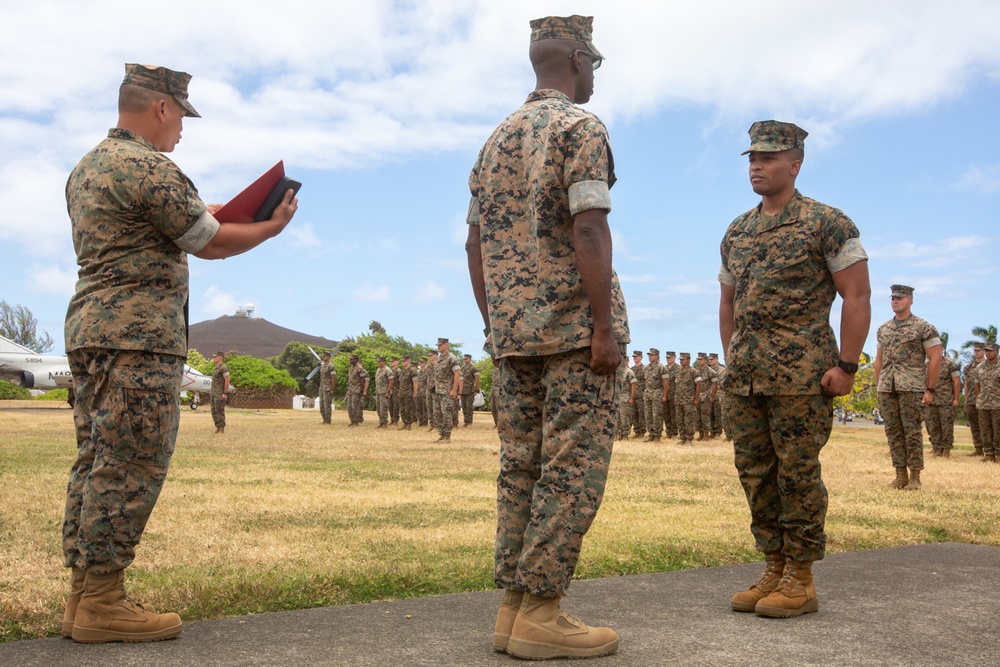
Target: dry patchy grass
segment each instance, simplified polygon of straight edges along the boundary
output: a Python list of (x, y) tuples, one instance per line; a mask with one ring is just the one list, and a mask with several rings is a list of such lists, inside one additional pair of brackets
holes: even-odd
[[(229, 410), (226, 436), (214, 436), (209, 413), (185, 411), (171, 471), (128, 576), (129, 588), (138, 599), (179, 613), (187, 620), (491, 588), (498, 441), (488, 414), (479, 412), (474, 427), (456, 429), (451, 444), (436, 444), (434, 432), (376, 430), (372, 414), (361, 429), (348, 429), (344, 412), (335, 413), (333, 426), (322, 426), (316, 412)], [(748, 528), (748, 510), (732, 464), (731, 445), (718, 440), (683, 448), (675, 444), (617, 443), (604, 504), (586, 541), (576, 576), (586, 578), (729, 564), (757, 559)], [(923, 490), (914, 494), (887, 489), (892, 473), (882, 429), (861, 425), (837, 426), (823, 455), (824, 477), (830, 492), (829, 552), (944, 541), (1000, 545), (994, 513), (1000, 499), (1000, 468), (964, 455), (972, 450), (968, 429), (958, 428), (956, 456), (947, 460), (928, 457)], [(61, 562), (60, 528), (66, 476), (76, 453), (69, 410), (0, 410), (0, 590), (0, 641), (55, 634), (69, 580)]]

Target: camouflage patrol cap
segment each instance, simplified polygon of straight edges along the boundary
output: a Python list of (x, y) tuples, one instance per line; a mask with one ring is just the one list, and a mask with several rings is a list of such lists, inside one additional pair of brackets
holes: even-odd
[(462, 356), (466, 359), (470, 359), (472, 358), (471, 354), (470, 354), (467, 353)]
[(985, 343), (984, 346), (984, 350), (989, 351), (996, 351), (1000, 350), (1000, 346), (996, 343)]
[(449, 339), (447, 338), (439, 337), (437, 340), (437, 345), (447, 344), (449, 343)]
[(709, 359), (718, 359), (718, 356), (720, 356), (716, 353), (709, 353), (708, 356)]
[(687, 359), (689, 360), (691, 356), (689, 352), (681, 352), (679, 356), (681, 360)]
[(191, 78), (190, 74), (152, 65), (125, 64), (126, 73), (121, 85), (132, 85), (170, 95), (184, 109), (187, 116), (199, 118), (201, 117), (188, 100), (187, 86)]
[(632, 354), (633, 357), (641, 357), (643, 354), (643, 352), (639, 350), (634, 350)]
[(982, 342), (975, 342), (973, 345), (973, 349), (976, 350), (984, 350), (985, 348), (986, 343)]
[(224, 353), (221, 351), (216, 351), (213, 355), (213, 357), (224, 357)]
[(707, 359), (708, 355), (704, 352), (698, 352), (697, 354), (697, 358), (700, 359)]
[(909, 286), (896, 284), (890, 287), (891, 291), (891, 295), (894, 297), (912, 297), (913, 292), (914, 288)]
[(647, 354), (650, 356), (659, 356), (660, 352), (657, 348), (650, 348)]
[(383, 356), (377, 356), (377, 362), (385, 362), (386, 360), (387, 359)]
[(808, 132), (791, 123), (772, 120), (754, 122), (748, 132), (751, 139), (751, 146), (742, 155), (753, 152), (779, 152), (792, 149), (804, 149), (803, 140), (808, 136)]
[(559, 39), (583, 42), (589, 51), (600, 59), (604, 59), (603, 55), (599, 52), (592, 42), (592, 30), (593, 16), (586, 16), (573, 15), (568, 17), (550, 16), (530, 21), (531, 33), (531, 42), (550, 39)]
[(328, 351), (325, 351), (320, 354), (321, 358), (329, 358), (331, 355), (332, 354)]
[(672, 351), (667, 351), (665, 356), (668, 358), (675, 358), (676, 356), (676, 352)]

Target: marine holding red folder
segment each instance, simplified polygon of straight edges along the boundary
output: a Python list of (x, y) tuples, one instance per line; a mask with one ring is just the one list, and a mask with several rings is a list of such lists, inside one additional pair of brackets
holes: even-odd
[(282, 160), (276, 164), (230, 201), (212, 213), (218, 222), (237, 222), (241, 223), (258, 222), (270, 219), (275, 209), (290, 189), (295, 196), (302, 184), (285, 176)]

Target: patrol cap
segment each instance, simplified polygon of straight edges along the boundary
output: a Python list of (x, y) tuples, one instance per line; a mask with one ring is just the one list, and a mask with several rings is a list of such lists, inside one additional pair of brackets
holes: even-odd
[(667, 351), (666, 353), (666, 357), (669, 358), (675, 358), (676, 356), (676, 352), (674, 351)]
[(1000, 350), (1000, 346), (996, 343), (985, 343), (983, 348), (987, 351), (996, 351)]
[(213, 355), (213, 357), (224, 357), (224, 353), (221, 351), (216, 351)]
[(634, 350), (632, 354), (633, 357), (641, 357), (643, 354), (643, 352), (639, 350)]
[(449, 339), (447, 338), (439, 337), (437, 340), (437, 345), (447, 344), (449, 343)]
[(332, 354), (328, 351), (325, 351), (320, 354), (321, 358), (329, 358), (331, 355)]
[(126, 73), (121, 85), (132, 85), (170, 95), (184, 109), (187, 116), (199, 118), (201, 117), (188, 100), (187, 86), (192, 77), (188, 74), (153, 65), (125, 64)]
[(973, 345), (973, 349), (976, 350), (984, 350), (985, 348), (986, 343), (982, 342), (975, 342)]
[(378, 361), (385, 362), (386, 360), (387, 359), (383, 356), (377, 356), (377, 363)]
[(697, 358), (700, 359), (707, 359), (708, 355), (704, 352), (698, 352), (697, 354)]
[(687, 359), (689, 360), (691, 356), (689, 352), (681, 352), (679, 356), (681, 360)]
[(914, 288), (909, 286), (896, 284), (891, 286), (891, 295), (894, 297), (912, 297), (913, 292)]
[(708, 356), (709, 359), (718, 359), (718, 354), (716, 353), (709, 353)]
[(586, 16), (573, 15), (568, 17), (550, 16), (530, 21), (531, 33), (531, 42), (550, 39), (562, 39), (583, 42), (592, 54), (603, 60), (604, 56), (597, 50), (592, 41), (592, 30), (593, 16)]
[(358, 361), (359, 359), (359, 358), (356, 354), (352, 354), (351, 356), (350, 354), (350, 361)]
[(751, 145), (742, 155), (752, 152), (779, 152), (796, 148), (804, 150), (804, 139), (808, 136), (808, 132), (791, 123), (772, 120), (754, 122), (748, 132), (751, 139)]
[(659, 356), (660, 352), (657, 348), (653, 348), (651, 347), (648, 352), (649, 357), (650, 356)]
[(404, 355), (402, 359), (405, 361), (411, 360), (411, 355), (407, 354), (408, 355)]
[(470, 359), (472, 358), (471, 354), (470, 354), (467, 353), (462, 356), (466, 359)]

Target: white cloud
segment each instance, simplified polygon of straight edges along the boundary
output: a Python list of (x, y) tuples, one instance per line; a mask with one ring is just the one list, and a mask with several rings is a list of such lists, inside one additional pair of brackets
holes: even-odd
[(972, 191), (986, 193), (993, 193), (1000, 192), (1000, 162), (995, 164), (984, 166), (970, 166), (955, 185), (956, 189), (962, 191)]
[(963, 235), (965, 236), (948, 237), (925, 244), (918, 244), (911, 241), (897, 241), (884, 245), (874, 244), (866, 249), (871, 259), (896, 260), (925, 268), (940, 268), (968, 262), (970, 258), (970, 251), (980, 250), (985, 252), (989, 247), (989, 239), (976, 235)]
[(438, 283), (432, 280), (426, 282), (418, 287), (414, 294), (414, 299), (419, 302), (425, 302), (442, 301), (448, 299), (448, 293), (447, 289)]
[(309, 250), (310, 256), (316, 256), (322, 252), (324, 244), (314, 231), (311, 224), (299, 224), (297, 220), (283, 230), (282, 236), (293, 248)]
[(222, 291), (217, 285), (211, 285), (204, 292), (200, 298), (195, 301), (199, 306), (198, 310), (201, 316), (214, 319), (224, 315), (234, 315), (238, 307), (242, 307), (248, 303), (247, 298), (238, 298), (235, 293)]
[(30, 287), (37, 292), (70, 298), (74, 293), (78, 275), (75, 267), (65, 268), (58, 265), (36, 265), (29, 269), (27, 282)]

